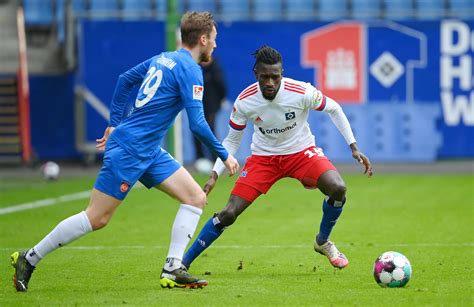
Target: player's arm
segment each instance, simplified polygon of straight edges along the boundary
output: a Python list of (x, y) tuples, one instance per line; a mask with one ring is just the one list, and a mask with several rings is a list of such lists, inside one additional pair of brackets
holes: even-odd
[(127, 102), (129, 96), (134, 86), (142, 82), (146, 74), (152, 59), (150, 59), (130, 69), (118, 77), (115, 90), (114, 92), (110, 109), (110, 118), (108, 127), (106, 129), (102, 138), (96, 140), (96, 148), (101, 151), (105, 150), (105, 145), (110, 135), (118, 124), (119, 124), (122, 118), (124, 108)]
[(332, 121), (343, 136), (347, 143), (351, 149), (353, 158), (363, 165), (365, 169), (364, 173), (370, 177), (373, 173), (372, 168), (370, 161), (359, 149), (354, 136), (349, 122), (346, 116), (341, 107), (337, 102), (330, 98), (324, 95), (319, 91), (315, 89), (313, 95), (311, 103), (314, 110), (321, 111), (328, 113)]
[(184, 102), (188, 117), (189, 126), (193, 134), (222, 160), (231, 175), (234, 175), (237, 171), (239, 167), (237, 160), (231, 155), (217, 139), (211, 130), (204, 116), (202, 101), (203, 94), (202, 85), (202, 73), (199, 71), (189, 71), (185, 80), (181, 77), (180, 88), (181, 96)]
[[(235, 155), (240, 146), (247, 120), (247, 119), (243, 113), (239, 112), (240, 107), (238, 106), (238, 102), (235, 102), (233, 110), (229, 122), (229, 130), (228, 134), (224, 140), (222, 144), (227, 149), (230, 154)], [(224, 171), (225, 167), (221, 159), (217, 158), (215, 163), (210, 175), (203, 189), (207, 196), (211, 191), (217, 182), (218, 178)]]

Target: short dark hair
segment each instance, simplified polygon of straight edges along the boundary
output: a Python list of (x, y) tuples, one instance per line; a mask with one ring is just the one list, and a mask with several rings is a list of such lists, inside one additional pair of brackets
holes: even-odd
[(273, 64), (282, 63), (282, 57), (280, 53), (277, 50), (266, 45), (263, 45), (252, 54), (255, 58), (256, 59), (253, 67), (254, 71), (256, 66), (259, 63), (263, 63), (272, 65)]
[(209, 12), (201, 12), (189, 11), (184, 14), (181, 20), (181, 39), (183, 44), (189, 47), (193, 47), (197, 45), (199, 40), (199, 37), (204, 34), (209, 37), (213, 27), (217, 27), (217, 26), (212, 14)]

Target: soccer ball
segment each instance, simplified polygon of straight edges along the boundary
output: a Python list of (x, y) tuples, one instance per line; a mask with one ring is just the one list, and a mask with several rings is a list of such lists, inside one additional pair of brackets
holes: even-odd
[(58, 179), (60, 172), (60, 168), (58, 164), (54, 162), (51, 161), (47, 161), (41, 168), (42, 174), (45, 179), (50, 180), (54, 180)]
[(403, 254), (393, 251), (389, 251), (384, 253), (375, 260), (373, 272), (375, 280), (381, 287), (388, 287), (393, 288), (398, 287), (402, 287), (406, 285), (410, 279), (412, 274), (412, 269), (411, 265), (409, 261)]
[(195, 166), (196, 170), (201, 174), (208, 174), (212, 171), (213, 165), (213, 163), (209, 160), (205, 158), (201, 158), (197, 160), (196, 159)]

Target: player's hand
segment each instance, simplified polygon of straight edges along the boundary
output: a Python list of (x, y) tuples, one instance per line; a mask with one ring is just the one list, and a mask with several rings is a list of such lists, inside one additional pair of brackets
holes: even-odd
[(352, 156), (361, 164), (365, 167), (364, 175), (365, 174), (367, 174), (368, 177), (371, 177), (373, 173), (372, 166), (367, 156), (366, 156), (361, 152), (357, 150), (352, 152)]
[(212, 171), (212, 172), (203, 188), (203, 192), (204, 191), (206, 195), (210, 195), (209, 194), (216, 184), (218, 178), (218, 174), (214, 171)]
[(96, 139), (96, 148), (100, 151), (104, 151), (106, 143), (110, 135), (113, 131), (116, 128), (114, 127), (107, 127), (102, 138), (98, 139)]
[(232, 176), (237, 172), (239, 168), (239, 164), (237, 160), (230, 154), (229, 155), (227, 160), (223, 162), (229, 172), (229, 175)]

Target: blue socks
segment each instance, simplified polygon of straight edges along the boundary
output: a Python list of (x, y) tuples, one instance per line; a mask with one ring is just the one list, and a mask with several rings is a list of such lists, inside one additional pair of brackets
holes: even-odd
[(333, 228), (342, 212), (344, 204), (346, 200), (345, 198), (341, 201), (336, 201), (328, 197), (327, 196), (323, 202), (322, 210), (323, 208), (323, 216), (321, 221), (319, 234), (316, 238), (318, 245), (322, 245), (328, 240)]
[(223, 233), (223, 229), (217, 216), (209, 219), (200, 232), (198, 236), (186, 253), (183, 258), (182, 263), (188, 270), (193, 261), (206, 249)]

